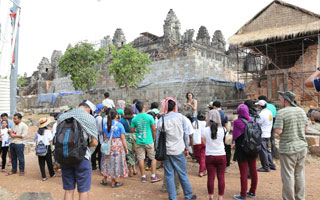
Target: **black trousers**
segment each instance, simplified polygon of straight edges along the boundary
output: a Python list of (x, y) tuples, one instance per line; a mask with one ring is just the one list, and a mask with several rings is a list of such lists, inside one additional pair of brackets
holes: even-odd
[(225, 145), (226, 159), (226, 166), (229, 167), (230, 166), (231, 154), (231, 145), (229, 145), (223, 144)]
[(47, 146), (48, 151), (46, 155), (47, 156), (38, 156), (38, 160), (41, 173), (42, 177), (42, 178), (46, 178), (45, 167), (45, 162), (47, 162), (48, 172), (49, 170), (50, 177), (54, 176), (55, 173), (54, 173), (52, 161), (52, 157), (51, 153), (52, 154), (50, 146)]
[(101, 169), (101, 152), (100, 150), (101, 144), (99, 143), (96, 148), (94, 152), (91, 157), (92, 170), (95, 170), (96, 168), (97, 155), (98, 153), (98, 163), (100, 171)]
[(275, 165), (274, 165), (271, 153), (268, 148), (268, 146), (269, 138), (262, 138), (261, 146), (261, 150), (259, 154), (260, 159), (262, 167), (265, 169), (275, 168)]
[(9, 149), (9, 147), (1, 147), (0, 153), (1, 151), (2, 153), (2, 169), (5, 169), (6, 163), (7, 154)]

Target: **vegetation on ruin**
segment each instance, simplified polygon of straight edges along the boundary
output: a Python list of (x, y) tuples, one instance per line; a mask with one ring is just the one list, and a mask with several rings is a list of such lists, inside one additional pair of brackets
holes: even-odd
[(29, 82), (27, 78), (27, 76), (25, 73), (24, 76), (22, 76), (18, 75), (18, 79), (17, 84), (19, 88), (22, 87), (26, 86), (30, 83)]
[(86, 42), (82, 42), (72, 47), (68, 48), (63, 56), (59, 60), (59, 70), (66, 73), (66, 75), (70, 75), (72, 81), (73, 87), (77, 90), (81, 89), (82, 90), (90, 90), (96, 83), (100, 75), (100, 74), (94, 67), (99, 64), (103, 64), (106, 62), (106, 58), (107, 52), (105, 48), (101, 48), (97, 50), (94, 47), (94, 45)]
[(119, 87), (125, 87), (127, 91), (131, 87), (137, 88), (140, 81), (143, 81), (146, 74), (150, 73), (150, 68), (146, 67), (152, 63), (149, 58), (149, 54), (144, 53), (137, 50), (137, 49), (133, 48), (132, 44), (123, 44), (122, 48), (118, 49), (114, 46), (110, 46), (111, 54), (113, 58), (112, 62), (109, 67), (109, 74), (113, 76), (115, 81)]

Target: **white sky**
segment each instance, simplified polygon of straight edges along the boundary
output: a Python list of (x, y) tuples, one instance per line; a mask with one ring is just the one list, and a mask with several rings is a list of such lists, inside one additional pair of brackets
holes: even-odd
[[(132, 41), (136, 38), (143, 32), (149, 32), (159, 36), (163, 36), (163, 24), (168, 12), (172, 7), (181, 23), (181, 35), (188, 29), (195, 29), (195, 38), (199, 28), (202, 25), (206, 26), (211, 37), (215, 30), (221, 30), (226, 40), (263, 8), (269, 4), (272, 0), (156, 0), (58, 0), (21, 0), (20, 40), (19, 59), (19, 74), (26, 72), (29, 76), (36, 70), (39, 63), (43, 57), (51, 58), (52, 50), (60, 50), (64, 52), (69, 43), (74, 44), (81, 40), (98, 41), (108, 34), (112, 38), (116, 28), (122, 28), (128, 42)], [(293, 4), (320, 14), (320, 0), (286, 0), (286, 2)]]

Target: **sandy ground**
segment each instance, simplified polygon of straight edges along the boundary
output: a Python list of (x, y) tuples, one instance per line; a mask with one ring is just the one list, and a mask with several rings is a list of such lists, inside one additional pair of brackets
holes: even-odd
[[(38, 159), (33, 150), (25, 156), (26, 162), (26, 175), (21, 177), (17, 175), (8, 176), (4, 173), (0, 173), (0, 200), (7, 200), (17, 199), (24, 192), (50, 192), (54, 200), (63, 199), (64, 192), (62, 188), (62, 182), (61, 177), (50, 178), (46, 181), (42, 181), (38, 164)], [(162, 181), (157, 183), (141, 183), (139, 174), (134, 177), (121, 180), (124, 184), (121, 188), (111, 188), (109, 183), (107, 187), (99, 184), (102, 177), (97, 170), (92, 173), (92, 184), (90, 194), (90, 199), (96, 200), (109, 199), (142, 199), (147, 200), (151, 199), (155, 200), (168, 199), (167, 193), (161, 192)], [(282, 186), (280, 174), (280, 166), (279, 161), (275, 161), (278, 167), (278, 169), (269, 173), (258, 173), (258, 177), (257, 200), (263, 200), (268, 199), (273, 200), (277, 200), (281, 199), (281, 190)], [(320, 199), (320, 157), (311, 157), (309, 154), (306, 164), (306, 200), (315, 200)], [(188, 173), (194, 194), (200, 199), (207, 199), (207, 186), (206, 188), (207, 177), (197, 177), (198, 165), (189, 161), (187, 162), (188, 169)], [(240, 177), (237, 163), (232, 163), (225, 175), (226, 182), (225, 197), (226, 200), (231, 199), (234, 194), (239, 194), (240, 190)], [(29, 138), (32, 138), (36, 129), (35, 127), (30, 127), (29, 132)], [(163, 178), (163, 169), (156, 171)], [(217, 179), (215, 182), (215, 194), (217, 194)], [(178, 199), (184, 199), (183, 194), (179, 194)], [(150, 172), (146, 172), (149, 179), (150, 177)], [(8, 171), (12, 167), (7, 167)], [(257, 167), (261, 165), (259, 163)]]

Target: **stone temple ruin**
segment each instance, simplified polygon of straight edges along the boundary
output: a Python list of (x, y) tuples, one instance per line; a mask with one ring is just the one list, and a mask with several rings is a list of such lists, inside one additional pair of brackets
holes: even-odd
[[(108, 76), (108, 66), (112, 60), (108, 57), (108, 64), (104, 66), (95, 67), (100, 71), (102, 75), (93, 90), (88, 92), (80, 92), (76, 93), (69, 78), (59, 71), (58, 60), (63, 54), (59, 51), (54, 51), (51, 57), (51, 62), (48, 58), (43, 58), (40, 63), (37, 70), (30, 78), (30, 85), (21, 92), (18, 101), (18, 110), (29, 112), (53, 112), (49, 109), (55, 109), (65, 105), (74, 106), (84, 99), (90, 99), (95, 103), (100, 103), (103, 98), (103, 93), (108, 90), (111, 94), (111, 98), (118, 100), (120, 99), (131, 100), (137, 98), (143, 100), (148, 104), (154, 101), (160, 102), (165, 97), (170, 96), (177, 98), (180, 103), (185, 102), (185, 94), (190, 91), (193, 92), (200, 106), (204, 106), (210, 101), (217, 99), (221, 100), (238, 99), (243, 97), (243, 93), (241, 89), (241, 84), (237, 84), (239, 81), (238, 71), (243, 68), (244, 61), (238, 59), (236, 49), (231, 46), (226, 51), (226, 43), (223, 35), (220, 30), (216, 30), (211, 38), (206, 26), (201, 26), (198, 31), (195, 38), (195, 29), (189, 29), (182, 33), (180, 22), (174, 11), (170, 10), (167, 15), (163, 27), (163, 36), (157, 36), (151, 33), (143, 32), (140, 37), (136, 38), (133, 42), (134, 47), (143, 52), (150, 54), (152, 64), (149, 66), (152, 70), (139, 85), (138, 89), (132, 89), (128, 92), (123, 88), (119, 88), (115, 83), (112, 76)], [(123, 31), (120, 28), (115, 31), (113, 38), (107, 36), (101, 40), (100, 47), (106, 47), (109, 55), (109, 46), (112, 44), (119, 48), (127, 42)], [(55, 101), (38, 103), (38, 97), (46, 93), (48, 98), (51, 94), (55, 94)]]

